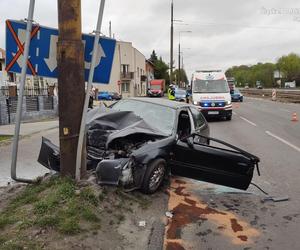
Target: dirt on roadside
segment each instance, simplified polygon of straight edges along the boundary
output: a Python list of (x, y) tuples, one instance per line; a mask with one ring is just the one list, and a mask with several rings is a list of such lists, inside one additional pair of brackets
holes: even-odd
[(151, 196), (142, 194), (138, 191), (128, 192), (116, 187), (99, 187), (93, 178), (77, 184), (71, 180), (57, 177), (43, 179), (39, 184), (30, 185), (18, 184), (13, 186), (0, 189), (0, 249), (128, 249), (162, 249), (164, 233), (164, 215), (167, 208), (167, 194), (162, 190)]

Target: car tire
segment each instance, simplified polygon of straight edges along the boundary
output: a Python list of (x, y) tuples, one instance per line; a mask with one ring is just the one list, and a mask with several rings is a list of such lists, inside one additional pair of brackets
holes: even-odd
[(232, 115), (228, 116), (227, 115), (226, 120), (229, 121), (232, 119)]
[(160, 159), (156, 159), (148, 165), (143, 181), (141, 188), (141, 191), (146, 194), (152, 194), (157, 191), (157, 190), (160, 186), (163, 180), (166, 173), (166, 162), (164, 159), (158, 158)]

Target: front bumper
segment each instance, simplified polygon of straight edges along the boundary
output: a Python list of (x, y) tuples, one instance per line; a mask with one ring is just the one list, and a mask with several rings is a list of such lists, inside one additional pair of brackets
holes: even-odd
[(244, 100), (243, 99), (243, 97), (242, 96), (234, 97), (232, 95), (231, 99), (233, 102), (238, 101)]
[(160, 93), (148, 93), (148, 96), (151, 97), (160, 97), (163, 95)]
[(202, 113), (205, 117), (228, 117), (232, 116), (232, 104), (228, 105), (223, 108), (205, 108), (198, 106), (197, 107)]

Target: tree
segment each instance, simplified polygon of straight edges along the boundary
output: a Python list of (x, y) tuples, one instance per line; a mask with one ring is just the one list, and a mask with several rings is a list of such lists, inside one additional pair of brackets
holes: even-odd
[(159, 57), (159, 60), (157, 55), (155, 51), (156, 50), (153, 50), (149, 60), (154, 64), (154, 78), (157, 79), (165, 79), (167, 86), (169, 82), (169, 72), (168, 74), (169, 66), (163, 61), (162, 57)]
[(284, 56), (283, 56), (278, 60), (277, 65), (281, 72), (283, 72), (284, 76), (287, 80), (287, 81), (291, 81), (295, 80), (300, 73), (300, 58), (297, 54), (293, 53), (288, 54), (290, 55)]
[(241, 86), (250, 85), (248, 86), (255, 87), (257, 83), (255, 82), (260, 81), (263, 86), (266, 87), (272, 87), (274, 83), (274, 79), (273, 77), (274, 71), (276, 68), (275, 64), (271, 63), (257, 63), (256, 65), (248, 66), (247, 65), (235, 66), (232, 67), (226, 71), (226, 76), (229, 77), (234, 77), (238, 84), (241, 84)]
[[(188, 83), (188, 79), (186, 73), (184, 69), (180, 69), (180, 78), (181, 81), (186, 83), (187, 85)], [(176, 68), (173, 72), (174, 76), (175, 79), (179, 79), (179, 70), (177, 69)]]
[(149, 60), (153, 63), (155, 63), (158, 59), (157, 55), (156, 54), (155, 50), (153, 50)]
[(168, 71), (169, 67), (168, 66), (162, 59), (161, 57), (160, 59), (154, 62), (155, 69), (154, 72), (154, 77), (157, 79), (168, 79)]

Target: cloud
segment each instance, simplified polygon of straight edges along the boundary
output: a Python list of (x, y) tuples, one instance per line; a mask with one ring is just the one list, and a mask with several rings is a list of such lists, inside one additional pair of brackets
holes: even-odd
[[(279, 0), (255, 0), (251, 1), (229, 0), (224, 1), (214, 0), (174, 0), (174, 18), (183, 20), (186, 25), (174, 25), (174, 58), (177, 66), (178, 42), (178, 31), (191, 30), (192, 34), (181, 34), (181, 45), (183, 49), (184, 65), (190, 75), (192, 71), (200, 68), (215, 67), (225, 69), (233, 65), (252, 64), (259, 62), (273, 61), (280, 56), (291, 52), (300, 53), (299, 41), (300, 21), (300, 4), (296, 6), (296, 0), (287, 0), (283, 2)], [(130, 42), (148, 58), (154, 48), (168, 64), (170, 56), (170, 6), (171, 0), (128, 0), (124, 1), (116, 0), (106, 1), (102, 32), (108, 36), (108, 23), (112, 21), (112, 31), (117, 39)], [(29, 1), (15, 0), (13, 6), (9, 0), (1, 0), (0, 5), (0, 47), (5, 47), (5, 19), (24, 19), (27, 14)], [(37, 1), (34, 18), (38, 23), (47, 26), (57, 27), (57, 1), (49, 0)], [(92, 0), (81, 1), (82, 7), (82, 30), (87, 34), (95, 29), (100, 1)]]

